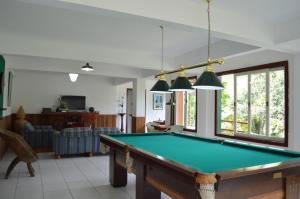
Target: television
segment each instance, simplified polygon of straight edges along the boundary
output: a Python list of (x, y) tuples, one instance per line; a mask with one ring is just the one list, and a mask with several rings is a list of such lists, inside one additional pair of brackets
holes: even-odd
[(86, 97), (84, 96), (61, 96), (61, 101), (65, 102), (66, 103), (69, 110), (80, 111), (82, 111), (86, 109)]

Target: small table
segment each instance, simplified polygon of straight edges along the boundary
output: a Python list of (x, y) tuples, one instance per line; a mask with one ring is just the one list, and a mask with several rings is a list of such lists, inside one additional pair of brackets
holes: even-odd
[(159, 120), (157, 121), (153, 121), (153, 123), (156, 123), (161, 125), (165, 125), (165, 121)]
[(165, 131), (169, 129), (169, 126), (162, 124), (152, 124), (152, 125), (156, 131)]
[(274, 149), (246, 144), (237, 143), (221, 140), (204, 138), (190, 135), (173, 133), (149, 133), (145, 134), (135, 134), (101, 135), (101, 143), (110, 147), (110, 182), (112, 186), (117, 187), (127, 186), (127, 171), (132, 172), (136, 174), (136, 199), (158, 199), (161, 197), (160, 193), (163, 192), (172, 197), (178, 199), (236, 199), (245, 198), (249, 199), (268, 198), (276, 199), (283, 198), (289, 198), (294, 199), (299, 198), (300, 186), (300, 153)]

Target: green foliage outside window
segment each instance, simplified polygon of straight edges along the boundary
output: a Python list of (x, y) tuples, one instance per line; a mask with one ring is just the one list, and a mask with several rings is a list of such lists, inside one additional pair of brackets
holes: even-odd
[[(240, 133), (264, 135), (269, 132), (269, 137), (284, 138), (285, 126), (285, 87), (284, 83), (285, 79), (284, 74), (284, 69), (273, 71), (247, 74), (245, 75), (237, 76), (236, 81), (237, 89), (236, 106), (236, 130)], [(230, 75), (226, 75), (222, 76), (222, 82), (225, 89), (220, 92), (218, 103), (220, 103), (219, 108), (219, 132), (226, 135), (234, 135), (235, 128), (234, 103), (234, 74)], [(244, 82), (241, 80), (243, 76), (250, 78), (250, 85), (251, 91), (248, 91), (248, 85), (242, 85), (249, 81), (248, 80)], [(267, 119), (267, 101), (269, 106), (269, 116)], [(250, 94), (251, 102), (248, 101), (248, 94)], [(267, 131), (267, 120), (269, 123), (269, 128)], [(250, 110), (250, 114), (248, 105), (251, 105)], [(247, 118), (249, 114), (251, 118)], [(267, 74), (270, 77), (267, 79)], [(249, 125), (249, 120), (252, 123)], [(269, 92), (267, 96), (267, 91)]]
[(186, 127), (193, 129), (195, 129), (196, 123), (196, 92), (189, 92), (187, 93), (186, 94)]

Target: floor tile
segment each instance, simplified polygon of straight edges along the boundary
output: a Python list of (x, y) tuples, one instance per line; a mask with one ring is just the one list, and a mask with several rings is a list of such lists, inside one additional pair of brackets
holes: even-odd
[(80, 180), (82, 181), (77, 181), (67, 182), (68, 188), (71, 189), (76, 189), (85, 188), (89, 188), (93, 187), (91, 183), (89, 181), (85, 180)]
[(69, 191), (70, 190), (55, 190), (57, 191), (53, 191), (45, 192), (44, 195), (44, 199), (72, 199), (72, 197)]
[(42, 191), (32, 190), (26, 190), (26, 191), (21, 189), (19, 190), (17, 189), (15, 193), (15, 199), (42, 199), (43, 197), (43, 193)]
[(65, 182), (51, 182), (47, 183), (43, 183), (43, 190), (44, 192), (55, 191), (67, 190), (68, 188)]
[(88, 188), (79, 188), (73, 189), (71, 190), (72, 194), (73, 195), (75, 199), (102, 199), (102, 198), (98, 192), (93, 188), (92, 188), (86, 187)]
[[(78, 157), (73, 157), (58, 159), (60, 160), (54, 159), (53, 153), (45, 154), (39, 154), (40, 159), (32, 165), (35, 167), (35, 177), (29, 177), (29, 176), (26, 164), (19, 164), (13, 171), (9, 179), (8, 180), (4, 179), (5, 171), (11, 161), (15, 157), (12, 153), (8, 153), (1, 162), (0, 169), (0, 199), (72, 199), (135, 199), (135, 175), (131, 174), (128, 175), (128, 183), (126, 187), (118, 188), (113, 188), (109, 182), (109, 156)], [(162, 199), (170, 199), (167, 195), (162, 194)]]

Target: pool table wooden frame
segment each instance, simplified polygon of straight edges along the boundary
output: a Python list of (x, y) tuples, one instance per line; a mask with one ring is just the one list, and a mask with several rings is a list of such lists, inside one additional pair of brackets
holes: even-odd
[[(214, 174), (206, 174), (156, 155), (125, 144), (107, 135), (101, 135), (101, 142), (109, 147), (109, 161), (110, 159), (109, 174), (110, 182), (113, 187), (119, 187), (126, 186), (127, 182), (127, 163), (129, 155), (134, 161), (132, 172), (136, 174), (136, 199), (157, 199), (161, 197), (161, 191), (175, 199), (201, 199), (198, 191), (199, 183), (203, 184), (210, 183), (215, 184), (215, 199), (222, 199), (300, 199), (300, 160), (296, 160), (280, 163), (269, 164), (221, 172)], [(221, 140), (207, 139), (209, 141), (216, 142), (224, 142)], [(206, 139), (198, 137), (194, 135), (195, 139)], [(190, 136), (188, 135), (177, 134), (181, 136)], [(245, 147), (253, 147), (246, 144)]]

